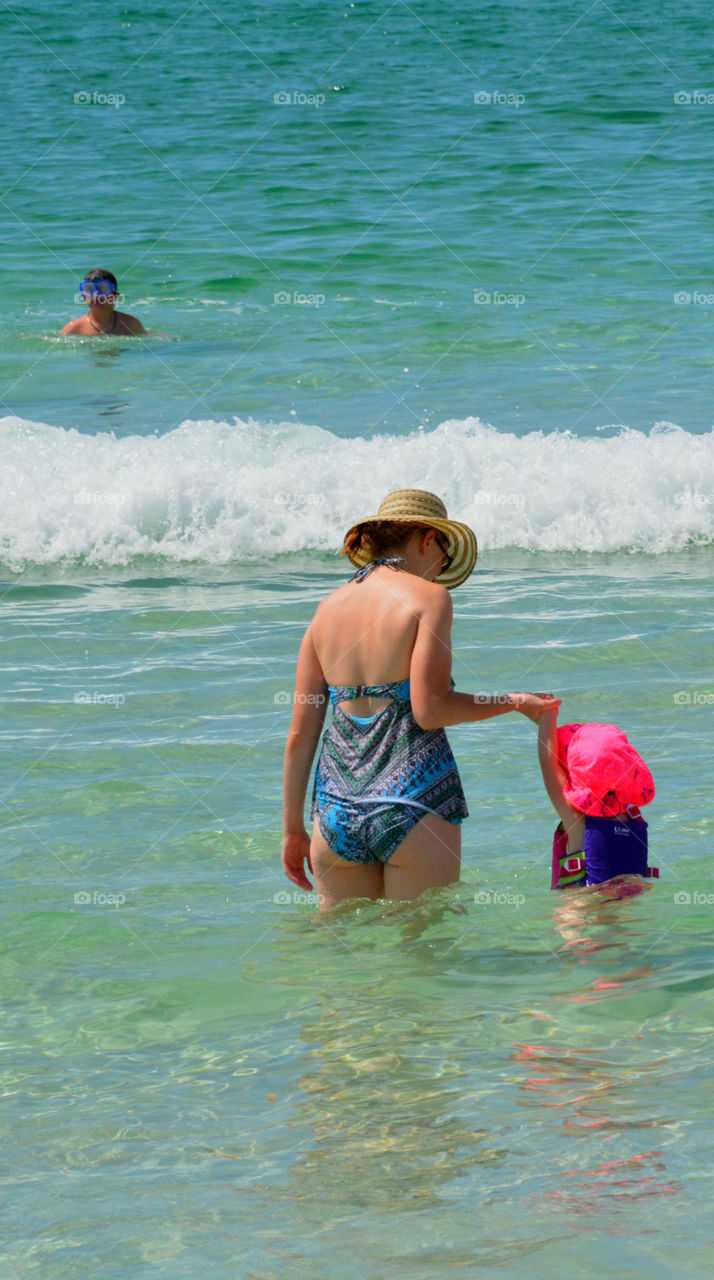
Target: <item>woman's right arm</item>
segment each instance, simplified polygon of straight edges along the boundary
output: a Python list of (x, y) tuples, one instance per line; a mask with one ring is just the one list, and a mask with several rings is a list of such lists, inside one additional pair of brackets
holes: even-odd
[(325, 717), (328, 690), (313, 643), (309, 627), (301, 644), (298, 660), (292, 720), (285, 749), (283, 784), (283, 835), (282, 858), (284, 873), (294, 882), (303, 888), (312, 889), (311, 885), (305, 874), (304, 863), (311, 871), (309, 853), (310, 841), (304, 822), (304, 807), (312, 764)]
[(517, 693), (490, 695), (459, 692), (450, 690), (452, 660), (451, 635), (453, 608), (450, 593), (439, 584), (431, 584), (431, 589), (426, 597), (420, 614), (410, 669), (410, 685), (411, 701), (415, 719), (422, 729), (434, 729), (467, 722), (481, 721), (515, 711), (528, 715), (538, 711), (549, 699), (530, 693)]

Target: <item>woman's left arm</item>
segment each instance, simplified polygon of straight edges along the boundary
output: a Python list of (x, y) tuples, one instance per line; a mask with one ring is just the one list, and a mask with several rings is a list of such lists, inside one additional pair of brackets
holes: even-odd
[(304, 870), (304, 862), (312, 872), (309, 853), (310, 841), (304, 822), (304, 805), (313, 761), (325, 717), (328, 692), (326, 682), (315, 650), (310, 627), (301, 644), (298, 660), (292, 719), (285, 748), (283, 782), (283, 829), (282, 862), (285, 873), (291, 881), (306, 889), (312, 888)]

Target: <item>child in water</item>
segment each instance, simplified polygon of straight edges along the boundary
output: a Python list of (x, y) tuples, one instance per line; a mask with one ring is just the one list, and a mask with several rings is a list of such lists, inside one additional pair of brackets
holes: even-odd
[(538, 753), (546, 791), (561, 820), (554, 836), (551, 889), (559, 889), (573, 886), (598, 885), (622, 875), (658, 876), (658, 869), (648, 866), (648, 826), (641, 816), (639, 806), (650, 802), (656, 794), (651, 773), (624, 733), (614, 725), (596, 724), (572, 724), (557, 728), (558, 704), (541, 712), (538, 719)]
[(118, 283), (113, 273), (102, 269), (94, 269), (87, 274), (80, 285), (79, 292), (79, 299), (88, 303), (89, 309), (87, 314), (69, 322), (61, 331), (61, 335), (92, 336), (111, 334), (125, 336), (137, 336), (147, 333), (137, 317), (115, 310), (115, 305), (119, 295)]

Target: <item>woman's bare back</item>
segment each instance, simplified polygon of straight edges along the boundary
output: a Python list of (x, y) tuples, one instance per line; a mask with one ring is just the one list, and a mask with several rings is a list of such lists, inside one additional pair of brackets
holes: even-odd
[[(424, 601), (429, 592), (445, 590), (409, 573), (381, 566), (360, 582), (353, 581), (331, 593), (320, 605), (311, 625), (314, 647), (327, 683), (334, 686), (374, 685), (401, 681), (409, 678), (411, 658)], [(356, 715), (371, 715), (385, 705), (384, 699), (368, 698), (354, 699), (343, 705)]]

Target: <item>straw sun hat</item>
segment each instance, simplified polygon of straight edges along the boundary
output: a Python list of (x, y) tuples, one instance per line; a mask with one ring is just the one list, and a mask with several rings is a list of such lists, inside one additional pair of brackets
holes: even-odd
[[(443, 533), (448, 541), (448, 554), (452, 560), (450, 566), (436, 577), (436, 581), (450, 589), (462, 584), (472, 573), (477, 560), (477, 541), (474, 532), (465, 524), (448, 518), (447, 509), (439, 497), (430, 492), (418, 489), (402, 489), (391, 492), (382, 502), (376, 515), (362, 519), (351, 528), (345, 538), (362, 531), (365, 526), (379, 522), (416, 523)], [(363, 546), (353, 552), (346, 548), (346, 552), (353, 565), (360, 567), (370, 562), (371, 554), (368, 546)]]

